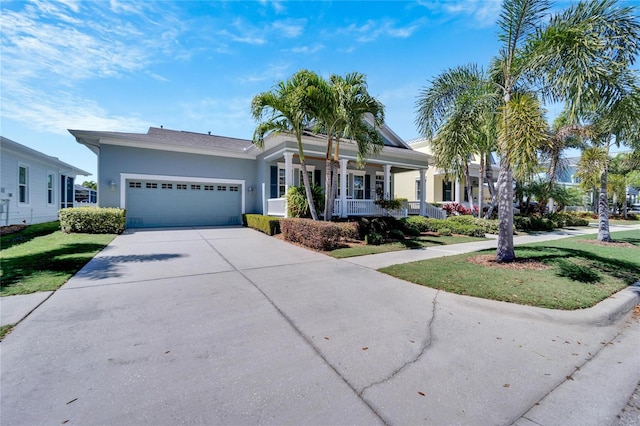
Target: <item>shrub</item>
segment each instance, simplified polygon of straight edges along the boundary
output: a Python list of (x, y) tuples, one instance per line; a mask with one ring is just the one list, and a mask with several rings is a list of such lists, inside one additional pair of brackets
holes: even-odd
[[(294, 218), (311, 217), (304, 186), (297, 187), (291, 186), (288, 190), (286, 195), (287, 203), (288, 216)], [(312, 195), (316, 209), (324, 205), (324, 196), (322, 187), (311, 184)]]
[(112, 234), (119, 234), (124, 231), (126, 224), (126, 210), (117, 208), (80, 207), (78, 208), (66, 208), (59, 211), (60, 226), (62, 231), (66, 233)]
[(389, 232), (395, 229), (402, 231), (404, 231), (405, 226), (403, 221), (390, 217), (374, 217), (370, 218), (359, 218), (359, 230), (360, 238), (364, 239), (367, 234), (374, 233), (381, 234), (383, 238), (388, 238)]
[(438, 231), (438, 235), (445, 236), (451, 236), (452, 234), (452, 233), (451, 229), (442, 227)]
[(400, 199), (379, 199), (374, 201), (375, 204), (386, 210), (395, 210), (401, 208), (404, 202)]
[(420, 232), (424, 232), (428, 231), (428, 218), (421, 216), (410, 216), (410, 217), (402, 219), (405, 229), (414, 229)]
[[(316, 250), (328, 251), (336, 249), (344, 246), (344, 238), (345, 233), (355, 235), (355, 225), (348, 225), (348, 223), (340, 223), (317, 221), (300, 218), (284, 218), (280, 220), (281, 231), (286, 240), (303, 245)], [(348, 227), (352, 228), (347, 231)]]
[(280, 218), (276, 217), (256, 214), (243, 214), (243, 224), (248, 227), (262, 232), (268, 235), (272, 236), (280, 233)]
[(389, 239), (398, 240), (404, 240), (405, 236), (405, 235), (402, 230), (397, 229), (393, 229), (389, 231), (388, 237)]
[(382, 235), (378, 233), (373, 232), (368, 234), (365, 237), (365, 241), (367, 245), (380, 245), (383, 241), (383, 237)]

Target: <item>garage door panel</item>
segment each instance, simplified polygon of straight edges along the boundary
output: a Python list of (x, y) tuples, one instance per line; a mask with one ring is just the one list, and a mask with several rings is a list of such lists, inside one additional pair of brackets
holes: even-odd
[(132, 181), (127, 183), (126, 191), (127, 227), (198, 226), (237, 225), (241, 223), (241, 194), (239, 185), (200, 183), (188, 183), (176, 181)]

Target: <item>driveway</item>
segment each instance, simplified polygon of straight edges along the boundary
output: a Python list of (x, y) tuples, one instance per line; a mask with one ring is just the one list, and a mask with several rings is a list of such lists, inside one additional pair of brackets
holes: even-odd
[[(554, 389), (561, 388), (582, 369), (593, 368), (605, 352), (615, 359), (607, 364), (607, 377), (617, 379), (606, 392), (630, 395), (640, 378), (640, 361), (637, 356), (637, 323), (627, 320), (610, 325), (594, 325), (583, 312), (556, 316), (553, 311), (522, 307), (449, 294), (401, 281), (365, 267), (291, 245), (246, 228), (192, 229), (133, 230), (119, 236), (72, 279), (18, 325), (0, 345), (2, 378), (2, 424), (425, 424), (528, 424), (526, 416)], [(627, 400), (598, 407), (597, 422), (613, 420)]]

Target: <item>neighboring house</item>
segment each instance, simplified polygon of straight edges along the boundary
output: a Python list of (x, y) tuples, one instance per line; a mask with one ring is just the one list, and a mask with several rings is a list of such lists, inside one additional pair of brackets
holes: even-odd
[[(119, 207), (127, 209), (127, 227), (240, 225), (243, 212), (285, 216), (285, 194), (288, 187), (302, 185), (297, 143), (293, 136), (286, 134), (269, 135), (265, 140), (263, 149), (259, 149), (249, 140), (152, 127), (145, 133), (133, 133), (69, 130), (78, 142), (84, 145), (98, 155), (98, 204), (103, 207)], [(380, 194), (389, 196), (394, 193), (393, 176), (401, 172), (426, 170), (428, 156), (413, 150), (388, 128), (384, 127), (379, 131), (386, 145), (377, 156), (367, 159), (364, 168), (356, 168), (357, 146), (349, 141), (340, 144), (340, 187), (333, 214), (342, 217), (383, 213), (374, 201)], [(324, 138), (311, 134), (304, 134), (303, 144), (308, 171), (311, 181), (320, 186), (324, 186), (326, 142)], [(323, 206), (317, 206), (318, 214), (323, 210)]]
[[(437, 168), (433, 165), (433, 156), (426, 139), (418, 138), (407, 142), (412, 149), (428, 156), (430, 166), (426, 172), (425, 184), (421, 186), (419, 174), (413, 171), (396, 174), (394, 178), (396, 182), (394, 196), (398, 198), (406, 198), (411, 201), (419, 201), (423, 199), (429, 203), (441, 203), (456, 202), (467, 205), (469, 201), (465, 188), (465, 178), (457, 179), (451, 175), (447, 176), (444, 170)], [(479, 191), (480, 161), (476, 154), (475, 156), (471, 156), (469, 165), (473, 198), (473, 203), (477, 205), (478, 194), (482, 193)], [(491, 160), (494, 176), (494, 182), (498, 180), (499, 166), (492, 155)], [(491, 200), (487, 184), (485, 179), (483, 191), (483, 202), (488, 204)], [(421, 190), (424, 186), (426, 191)]]
[(4, 225), (24, 223), (31, 224), (57, 220), (59, 208), (74, 207), (74, 180), (77, 175), (90, 176), (88, 172), (6, 138), (0, 136), (0, 161), (1, 165), (0, 198), (0, 223)]
[(97, 191), (93, 189), (85, 187), (81, 185), (74, 185), (74, 199), (76, 207), (87, 206), (97, 206)]

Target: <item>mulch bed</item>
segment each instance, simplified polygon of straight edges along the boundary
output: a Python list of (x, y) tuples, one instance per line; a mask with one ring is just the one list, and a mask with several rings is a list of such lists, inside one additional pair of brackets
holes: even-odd
[(605, 242), (596, 240), (576, 240), (580, 243), (596, 245), (606, 247), (612, 247), (610, 246), (629, 248), (638, 248), (634, 245), (626, 242), (620, 241)]
[(18, 232), (28, 227), (26, 226), (28, 225), (10, 225), (8, 226), (1, 226), (0, 229), (0, 235), (6, 235)]
[(495, 255), (478, 255), (467, 258), (468, 262), (483, 266), (515, 270), (545, 270), (551, 267), (541, 262), (528, 259), (519, 259), (517, 258), (512, 262), (505, 263), (496, 261)]

